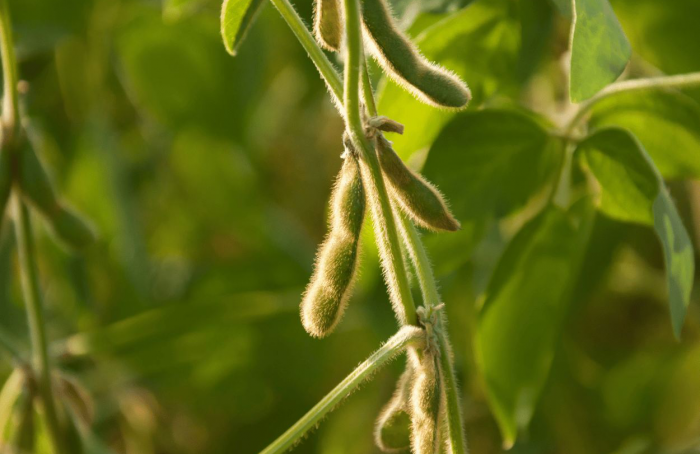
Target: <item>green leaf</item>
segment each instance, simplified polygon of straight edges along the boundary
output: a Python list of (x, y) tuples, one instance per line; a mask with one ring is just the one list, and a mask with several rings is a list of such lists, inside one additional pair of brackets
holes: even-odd
[(570, 290), (575, 280), (589, 234), (594, 211), (589, 200), (585, 199), (569, 213), (551, 205), (521, 229), (511, 242), (500, 260), (488, 286), (479, 320), (476, 349), (477, 361), (485, 380), (488, 400), (500, 428), (506, 446), (512, 446), (519, 431), (528, 425), (548, 376), (557, 344), (558, 336), (568, 305)]
[(669, 3), (657, 0), (614, 0), (614, 5), (618, 16), (635, 51), (644, 60), (668, 74), (686, 73), (700, 70), (700, 60), (698, 56), (696, 43), (700, 42), (700, 29), (697, 18), (700, 17), (700, 3), (696, 0), (674, 0)]
[(537, 0), (521, 2), (519, 6), (519, 12), (521, 28), (521, 48), (519, 53), (518, 68), (518, 74), (521, 81), (527, 81), (534, 73), (538, 68), (541, 63), (551, 44), (552, 33), (554, 29), (554, 9), (548, 1)]
[(676, 338), (680, 335), (693, 284), (694, 268), (694, 256), (692, 244), (671, 198), (657, 169), (641, 144), (625, 130), (614, 128), (608, 128), (597, 131), (582, 142), (576, 151), (585, 162), (601, 188), (600, 210), (612, 218), (653, 226), (663, 248), (666, 267), (666, 274), (672, 323)]
[(240, 45), (255, 19), (263, 4), (263, 0), (224, 0), (222, 7), (221, 18), (221, 33), (226, 49), (228, 53), (235, 56)]
[[(470, 105), (476, 107), (497, 93), (504, 93), (510, 96), (515, 96), (518, 79), (518, 51), (520, 36), (517, 13), (509, 0), (478, 0), (467, 7), (426, 29), (414, 41), (427, 58), (440, 64), (462, 77), (470, 87), (473, 98)], [(378, 108), (380, 113), (405, 124), (405, 133), (401, 136), (391, 136), (396, 152), (405, 159), (417, 151), (429, 147), (444, 125), (453, 117), (454, 113), (436, 109), (421, 103), (393, 82), (386, 78), (378, 90)]]
[(446, 126), (431, 148), (422, 172), (446, 195), (455, 216), (462, 220), (482, 219), (492, 216), (504, 216), (521, 207), (553, 180), (555, 171), (561, 155), (558, 141), (552, 139), (540, 123), (531, 117), (515, 111), (495, 110), (470, 111), (459, 114)]
[(604, 129), (586, 139), (577, 149), (581, 159), (586, 163), (602, 188), (600, 196), (600, 210), (607, 215), (618, 220), (649, 225), (653, 224), (652, 206), (659, 191), (659, 183), (653, 168), (624, 131), (613, 129)]
[(556, 7), (563, 16), (567, 18), (572, 18), (572, 0), (550, 0), (552, 4)]
[(589, 124), (591, 128), (596, 129), (607, 126), (620, 126), (630, 131), (638, 138), (650, 155), (663, 176), (667, 178), (700, 178), (700, 105), (690, 98), (680, 93), (672, 91), (645, 91), (635, 92), (619, 93), (602, 100), (594, 107)]
[(678, 339), (680, 336), (692, 290), (695, 264), (693, 248), (688, 235), (673, 202), (665, 188), (662, 188), (654, 202), (653, 208), (654, 218), (654, 227), (663, 247), (671, 316), (674, 332)]
[(618, 78), (624, 69), (631, 55), (631, 47), (618, 20), (608, 0), (574, 0), (574, 15), (571, 52), (570, 97), (573, 102), (580, 102), (591, 97), (607, 85)]

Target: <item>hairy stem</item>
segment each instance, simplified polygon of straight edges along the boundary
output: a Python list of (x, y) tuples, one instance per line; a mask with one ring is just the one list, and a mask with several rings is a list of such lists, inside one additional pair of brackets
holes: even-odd
[[(446, 408), (449, 443), (451, 454), (467, 454), (467, 448), (463, 430), (463, 420), (460, 395), (456, 379), (447, 330), (439, 317), (439, 327), (436, 331), (440, 349), (439, 361), (442, 371), (442, 377), (446, 401)], [(416, 273), (426, 307), (434, 306), (440, 303), (440, 297), (429, 258), (418, 233), (414, 225), (406, 217), (399, 214), (401, 232)]]
[(409, 345), (424, 341), (424, 335), (420, 328), (406, 326), (402, 328), (366, 360), (362, 363), (349, 375), (298, 421), (276, 440), (261, 452), (261, 454), (271, 454), (284, 452), (291, 447), (319, 422), (331, 410), (382, 366), (402, 352)]
[(271, 0), (274, 6), (276, 7), (314, 63), (330, 90), (336, 101), (336, 105), (339, 106), (343, 96), (343, 86), (337, 71), (318, 44), (294, 8), (288, 0)]
[(591, 98), (580, 105), (579, 109), (564, 129), (564, 134), (569, 135), (584, 118), (595, 105), (602, 100), (619, 93), (634, 91), (640, 91), (669, 88), (687, 88), (700, 86), (700, 72), (679, 75), (655, 77), (627, 80), (611, 84)]
[(15, 226), (18, 249), (21, 282), (28, 318), (32, 348), (32, 360), (33, 368), (37, 378), (39, 392), (44, 409), (49, 434), (56, 454), (64, 453), (63, 440), (56, 410), (56, 403), (52, 387), (51, 376), (51, 370), (49, 360), (43, 303), (38, 282), (34, 247), (28, 210), (18, 194), (14, 194), (15, 212)]
[(361, 92), (360, 79), (361, 67), (365, 65), (362, 44), (362, 32), (360, 20), (360, 6), (358, 0), (344, 0), (345, 11), (346, 47), (344, 94), (345, 118), (348, 132), (355, 147), (361, 151), (363, 164), (361, 168), (367, 192), (369, 196), (379, 249), (385, 248), (382, 263), (384, 267), (388, 287), (393, 300), (397, 313), (402, 310), (404, 314), (397, 314), (401, 322), (405, 324), (417, 325), (415, 306), (406, 274), (394, 217), (376, 152), (365, 136), (361, 115), (360, 90)]

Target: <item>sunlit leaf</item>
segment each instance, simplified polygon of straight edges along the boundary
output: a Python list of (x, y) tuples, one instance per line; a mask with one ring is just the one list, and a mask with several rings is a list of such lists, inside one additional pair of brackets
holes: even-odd
[(671, 317), (675, 336), (680, 336), (693, 284), (694, 270), (694, 257), (693, 246), (672, 200), (658, 171), (640, 143), (626, 131), (615, 128), (607, 128), (594, 133), (578, 146), (577, 151), (601, 187), (600, 210), (607, 215), (616, 219), (644, 224), (653, 226), (662, 246), (664, 253)]
[(631, 54), (631, 47), (618, 20), (608, 0), (575, 0), (571, 53), (570, 95), (572, 102), (579, 102), (588, 99), (604, 87), (618, 78), (626, 66)]
[(640, 141), (649, 153), (662, 175), (667, 178), (700, 178), (700, 105), (685, 95), (671, 91), (622, 92), (596, 103), (589, 124), (594, 129), (607, 126), (620, 126), (632, 132)]
[(221, 34), (227, 51), (232, 55), (236, 55), (237, 50), (254, 21), (256, 16), (264, 3), (264, 0), (224, 0), (222, 7), (221, 18)]

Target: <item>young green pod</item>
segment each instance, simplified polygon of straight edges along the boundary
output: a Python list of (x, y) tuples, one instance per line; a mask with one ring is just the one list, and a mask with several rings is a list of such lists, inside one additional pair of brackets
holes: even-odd
[(434, 454), (439, 453), (439, 437), (440, 419), (442, 401), (441, 382), (435, 354), (425, 351), (416, 368), (416, 376), (411, 390), (412, 434), (411, 444), (415, 454)]
[(0, 151), (0, 225), (2, 224), (2, 220), (10, 193), (12, 182), (11, 166), (9, 152), (4, 146)]
[(468, 87), (458, 76), (427, 60), (410, 40), (398, 28), (385, 0), (363, 0), (363, 18), (372, 54), (390, 77), (420, 100), (428, 104), (448, 109), (459, 109), (464, 107), (472, 97)]
[(338, 52), (340, 48), (344, 31), (340, 5), (340, 0), (315, 0), (314, 23), (314, 33), (317, 40), (322, 47), (330, 51)]
[(411, 442), (410, 429), (411, 431), (410, 401), (411, 387), (413, 382), (414, 372), (410, 362), (408, 361), (406, 369), (398, 381), (396, 389), (392, 397), (382, 410), (376, 422), (374, 435), (376, 444), (382, 452), (399, 452), (404, 451), (410, 448)]
[(314, 272), (308, 285), (301, 304), (301, 318), (304, 327), (309, 334), (316, 337), (323, 337), (331, 333), (343, 315), (349, 297), (357, 266), (359, 240), (365, 212), (365, 195), (356, 158), (347, 152), (330, 201), (331, 213), (330, 230), (318, 253)]
[(381, 167), (391, 189), (392, 194), (402, 208), (416, 224), (431, 230), (438, 230), (455, 231), (460, 229), (460, 224), (450, 212), (442, 196), (435, 187), (418, 174), (407, 167), (393, 149), (389, 141), (379, 134), (376, 139), (377, 150)]
[(90, 244), (95, 241), (95, 233), (88, 223), (67, 207), (60, 201), (48, 174), (31, 145), (27, 142), (19, 153), (19, 182), (23, 197), (33, 205), (44, 217), (53, 233), (68, 246), (78, 249)]

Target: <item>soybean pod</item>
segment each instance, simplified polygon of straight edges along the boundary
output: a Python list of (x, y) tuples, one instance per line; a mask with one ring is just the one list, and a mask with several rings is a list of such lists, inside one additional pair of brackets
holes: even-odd
[(392, 397), (382, 410), (377, 420), (374, 433), (376, 445), (384, 452), (399, 452), (410, 448), (411, 442), (410, 430), (411, 430), (410, 402), (411, 390), (414, 378), (414, 371), (411, 362), (408, 361), (404, 372), (399, 379), (397, 385), (396, 389)]
[(442, 400), (441, 383), (436, 355), (432, 352), (424, 350), (421, 358), (417, 361), (416, 372), (416, 377), (413, 384), (411, 393), (412, 415), (411, 442), (414, 454), (434, 454), (439, 453), (440, 417), (442, 410)]
[(340, 0), (315, 0), (314, 23), (314, 33), (317, 40), (326, 50), (337, 52), (340, 48), (344, 31), (340, 4)]
[(422, 55), (415, 45), (398, 28), (388, 6), (384, 0), (363, 0), (363, 20), (367, 33), (371, 51), (373, 56), (392, 79), (420, 100), (435, 106), (448, 109), (461, 109), (469, 102), (471, 95), (469, 88), (459, 77), (436, 64), (429, 61)]
[(391, 146), (390, 142), (381, 135), (377, 135), (376, 142), (379, 159), (382, 170), (390, 186), (392, 195), (404, 212), (417, 224), (431, 230), (438, 230), (455, 231), (460, 229), (460, 224), (450, 212), (444, 199), (438, 190), (421, 176), (407, 167)]
[(303, 326), (310, 335), (317, 337), (323, 337), (331, 333), (341, 318), (349, 299), (358, 261), (358, 247), (365, 210), (365, 195), (356, 158), (352, 153), (346, 151), (343, 165), (337, 179), (330, 203), (331, 211), (330, 230), (318, 253), (314, 272), (308, 285), (301, 304), (301, 315)]

